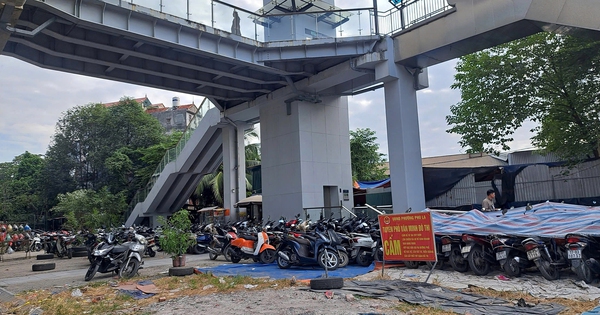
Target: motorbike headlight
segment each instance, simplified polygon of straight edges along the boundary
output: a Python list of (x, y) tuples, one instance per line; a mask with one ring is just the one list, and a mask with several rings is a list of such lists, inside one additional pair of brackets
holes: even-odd
[(135, 251), (139, 252), (144, 250), (144, 245), (140, 244), (135, 244), (137, 245), (133, 245), (131, 249), (134, 251)]
[(100, 249), (96, 249), (94, 252), (94, 256), (103, 256), (107, 254), (111, 249), (109, 246), (108, 248)]

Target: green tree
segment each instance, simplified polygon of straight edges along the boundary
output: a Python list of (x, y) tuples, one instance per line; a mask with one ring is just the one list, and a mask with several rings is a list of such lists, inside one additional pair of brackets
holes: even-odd
[(384, 166), (385, 161), (384, 154), (378, 152), (379, 148), (379, 144), (376, 143), (377, 138), (374, 131), (369, 128), (362, 129), (357, 127), (356, 131), (350, 131), (350, 140), (351, 160), (353, 180), (367, 181), (378, 180), (382, 179), (386, 177), (385, 173), (386, 169)]
[(58, 196), (59, 203), (50, 210), (58, 216), (65, 216), (67, 219), (65, 226), (75, 230), (79, 230), (83, 228), (92, 229), (96, 229), (105, 226), (119, 226), (122, 220), (122, 216), (127, 206), (123, 193), (115, 194), (111, 193), (105, 188), (98, 191), (86, 189), (78, 190), (64, 194)]
[(588, 157), (600, 157), (598, 149), (600, 133), (600, 52), (600, 41), (581, 37), (557, 35), (552, 33), (539, 33), (528, 37), (462, 57), (456, 67), (457, 73), (452, 88), (461, 90), (462, 101), (451, 107), (451, 114), (445, 118), (451, 127), (448, 132), (461, 135), (460, 145), (467, 148), (469, 152), (482, 152), (496, 153), (500, 150), (510, 150), (509, 143), (515, 130), (529, 119), (539, 125), (532, 130), (535, 134), (531, 142), (543, 152), (552, 152), (567, 160), (576, 161)]
[(10, 162), (0, 164), (0, 220), (4, 219), (16, 222), (27, 222), (31, 224), (41, 221), (47, 205), (43, 193), (43, 183), (41, 175), (45, 165), (44, 159), (37, 155), (26, 152), (14, 158), (12, 162)]
[(130, 98), (122, 98), (117, 105), (107, 108), (101, 104), (90, 104), (76, 107), (67, 111), (56, 125), (56, 131), (47, 153), (47, 162), (46, 177), (51, 190), (48, 195), (52, 197), (78, 189), (89, 189), (98, 190), (106, 186), (112, 194), (127, 190), (126, 197), (131, 197), (136, 189), (142, 184), (135, 173), (149, 166), (156, 167), (157, 162), (146, 156), (145, 148), (168, 141), (164, 135), (164, 129), (156, 119), (146, 113), (139, 104)]

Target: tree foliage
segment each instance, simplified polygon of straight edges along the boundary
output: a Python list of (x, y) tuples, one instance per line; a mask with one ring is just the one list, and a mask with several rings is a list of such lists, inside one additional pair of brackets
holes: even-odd
[(140, 185), (140, 180), (136, 180), (136, 172), (148, 166), (148, 162), (144, 161), (146, 148), (166, 141), (164, 135), (164, 129), (156, 119), (144, 112), (142, 107), (135, 101), (130, 98), (123, 98), (117, 105), (108, 108), (100, 104), (90, 104), (76, 107), (67, 111), (60, 119), (57, 124), (55, 133), (47, 153), (47, 177), (53, 190), (49, 194), (54, 196), (78, 189), (92, 189), (97, 190), (107, 186), (112, 193), (118, 193), (127, 189), (129, 198)]
[(451, 127), (448, 132), (461, 135), (460, 145), (467, 148), (469, 152), (483, 152), (496, 153), (500, 150), (510, 150), (509, 144), (516, 129), (522, 126), (525, 121), (530, 120), (539, 124), (533, 131), (532, 144), (544, 152), (553, 152), (564, 159), (574, 161), (589, 157), (600, 157), (598, 149), (600, 136), (600, 41), (579, 37), (558, 35), (550, 33), (539, 33), (528, 37), (462, 57), (456, 67), (457, 73), (452, 88), (461, 90), (462, 101), (451, 107), (451, 114), (445, 118)]
[(350, 140), (351, 160), (353, 180), (367, 181), (380, 180), (386, 177), (384, 163), (386, 161), (383, 154), (378, 152), (379, 148), (379, 144), (376, 143), (377, 138), (374, 131), (369, 128), (363, 129), (359, 128), (354, 131), (350, 131)]
[(121, 225), (123, 214), (127, 206), (123, 193), (115, 194), (109, 192), (107, 188), (96, 191), (87, 189), (78, 190), (64, 194), (58, 196), (59, 203), (50, 210), (58, 216), (65, 216), (67, 219), (65, 226), (74, 230), (87, 229), (96, 229), (102, 227), (118, 226)]
[(45, 166), (45, 162), (43, 158), (37, 155), (26, 152), (14, 158), (12, 162), (0, 163), (0, 220), (10, 220), (14, 222), (25, 222), (32, 224), (36, 221), (41, 221), (47, 204), (43, 191), (44, 187), (43, 182), (42, 173)]

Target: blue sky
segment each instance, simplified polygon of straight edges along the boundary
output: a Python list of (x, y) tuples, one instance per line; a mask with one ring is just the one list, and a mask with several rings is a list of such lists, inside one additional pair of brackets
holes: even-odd
[[(136, 98), (146, 96), (154, 103), (162, 103), (169, 105), (173, 96), (179, 96), (182, 104), (199, 103), (202, 97), (82, 76), (44, 69), (37, 67), (7, 56), (0, 56), (0, 73), (9, 74), (0, 76), (0, 156), (0, 162), (6, 162), (27, 151), (37, 154), (44, 154), (50, 142), (56, 122), (66, 110), (75, 106), (91, 103), (116, 101), (125, 95)], [(454, 79), (456, 59), (429, 68), (429, 79), (430, 87), (417, 93), (419, 108), (419, 121), (421, 136), (421, 149), (423, 157), (462, 153), (465, 151), (457, 144), (459, 136), (446, 133), (448, 127), (445, 120), (446, 115), (450, 114), (450, 106), (460, 101), (460, 91), (449, 89)], [(378, 90), (349, 98), (349, 109), (350, 129), (369, 128), (375, 131), (382, 153), (387, 154), (387, 140), (383, 89)], [(524, 128), (515, 134), (515, 140), (511, 145), (512, 150), (532, 147), (529, 140), (531, 134)], [(248, 0), (233, 0), (232, 4), (252, 10), (260, 7), (260, 1)], [(372, 5), (370, 0), (345, 0), (343, 8), (364, 7)], [(384, 10), (389, 3), (379, 0), (380, 10)]]

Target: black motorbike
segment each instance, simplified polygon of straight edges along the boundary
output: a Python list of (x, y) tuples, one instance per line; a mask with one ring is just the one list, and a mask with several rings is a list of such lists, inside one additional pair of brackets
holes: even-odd
[(136, 234), (129, 236), (127, 241), (120, 245), (117, 242), (115, 235), (109, 232), (104, 238), (104, 240), (97, 245), (93, 253), (94, 260), (86, 273), (84, 280), (91, 281), (97, 272), (104, 273), (115, 272), (119, 277), (124, 278), (133, 277), (138, 271), (143, 263), (142, 256), (145, 250), (145, 244), (146, 240), (143, 236)]
[(319, 227), (315, 230), (314, 235), (305, 234), (301, 235), (293, 233), (284, 238), (277, 253), (277, 263), (279, 268), (283, 269), (287, 269), (294, 265), (312, 265), (317, 264), (329, 270), (334, 270), (338, 268), (340, 261), (337, 246), (333, 245), (330, 236), (323, 227)]
[(513, 277), (519, 277), (524, 269), (531, 267), (534, 263), (530, 253), (524, 245), (525, 244), (523, 239), (518, 237), (498, 236), (494, 236), (490, 241), (497, 261), (506, 274)]

